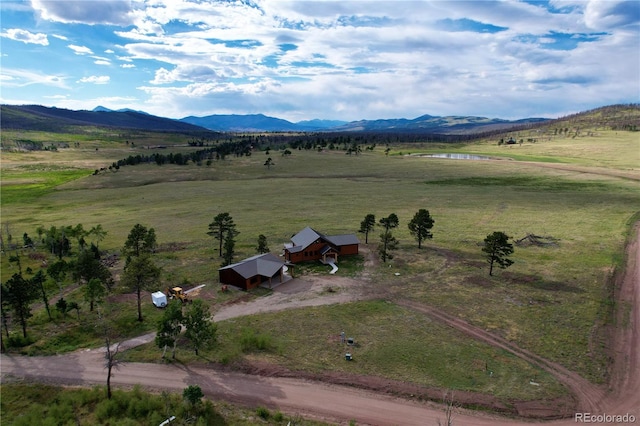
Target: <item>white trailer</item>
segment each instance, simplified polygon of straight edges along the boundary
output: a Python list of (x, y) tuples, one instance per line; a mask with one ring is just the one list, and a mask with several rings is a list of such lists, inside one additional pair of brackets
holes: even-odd
[(152, 293), (152, 300), (153, 304), (157, 307), (162, 308), (166, 307), (167, 303), (167, 297), (163, 292), (159, 291)]

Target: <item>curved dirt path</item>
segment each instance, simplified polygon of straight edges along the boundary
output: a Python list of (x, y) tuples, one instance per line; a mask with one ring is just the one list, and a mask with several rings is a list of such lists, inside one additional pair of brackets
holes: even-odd
[(615, 322), (616, 327), (612, 335), (613, 363), (610, 384), (610, 392), (602, 405), (609, 412), (624, 412), (629, 409), (636, 416), (636, 422), (640, 425), (640, 221), (634, 225), (633, 235), (626, 248), (626, 263), (624, 273), (616, 284), (617, 291), (615, 297), (617, 308)]
[(537, 366), (551, 374), (560, 382), (569, 387), (578, 400), (578, 410), (582, 412), (599, 412), (601, 408), (601, 403), (605, 395), (605, 390), (591, 383), (579, 375), (558, 364), (545, 359), (522, 348), (500, 337), (443, 312), (435, 308), (412, 301), (402, 300), (395, 300), (397, 304), (425, 314), (438, 321), (462, 332), (475, 339), (486, 343), (490, 345), (507, 351), (529, 363)]
[[(260, 404), (291, 413), (298, 413), (336, 422), (344, 422), (354, 419), (361, 425), (434, 425), (444, 420), (443, 410), (435, 404), (412, 401), (338, 385), (331, 385), (294, 378), (260, 377), (232, 372), (223, 372), (196, 367), (139, 363), (121, 366), (114, 374), (112, 384), (120, 386), (143, 384), (149, 388), (181, 390), (190, 384), (199, 384), (208, 397), (253, 405)], [(545, 369), (570, 386), (578, 396), (581, 408), (593, 414), (632, 415), (640, 422), (640, 225), (637, 223), (627, 248), (627, 265), (616, 295), (618, 309), (617, 326), (613, 337), (614, 359), (611, 386), (609, 394), (562, 367), (521, 349), (500, 338), (427, 306), (406, 302), (400, 303), (429, 315), (456, 328), (464, 330), (467, 334), (509, 351)], [(0, 365), (3, 382), (15, 377), (62, 384), (104, 384), (106, 380), (103, 355), (99, 349), (51, 357), (27, 357), (2, 355)], [(497, 417), (483, 413), (458, 410), (453, 418), (455, 426), (528, 425), (532, 422)], [(576, 425), (575, 419), (572, 418), (548, 423), (555, 425)], [(260, 309), (258, 305), (247, 304), (242, 311)], [(300, 301), (291, 301), (298, 307)], [(337, 296), (330, 293), (326, 297)]]

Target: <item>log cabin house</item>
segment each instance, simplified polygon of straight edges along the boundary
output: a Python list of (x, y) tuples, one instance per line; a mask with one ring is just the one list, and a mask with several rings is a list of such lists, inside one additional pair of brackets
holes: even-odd
[(359, 241), (355, 234), (346, 234), (330, 236), (324, 235), (307, 226), (291, 238), (291, 242), (284, 245), (284, 255), (286, 260), (291, 263), (296, 263), (306, 261), (319, 260), (324, 263), (337, 262), (340, 255), (358, 255)]

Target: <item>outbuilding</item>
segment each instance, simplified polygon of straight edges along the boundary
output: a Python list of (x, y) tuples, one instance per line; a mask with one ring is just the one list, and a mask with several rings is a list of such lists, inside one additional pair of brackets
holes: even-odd
[(268, 282), (270, 288), (275, 277), (281, 284), (284, 280), (284, 272), (285, 262), (273, 254), (267, 253), (250, 257), (234, 264), (223, 267), (219, 269), (219, 279), (222, 284), (232, 285), (247, 290), (255, 288), (264, 282)]

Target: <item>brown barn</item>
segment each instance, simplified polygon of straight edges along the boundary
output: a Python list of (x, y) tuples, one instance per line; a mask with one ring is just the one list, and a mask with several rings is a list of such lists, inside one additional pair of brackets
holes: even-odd
[(250, 257), (239, 262), (219, 269), (219, 279), (221, 283), (235, 286), (247, 290), (258, 287), (262, 282), (268, 281), (270, 287), (273, 278), (278, 278), (281, 284), (284, 279), (284, 270), (285, 262), (273, 254), (268, 253)]
[(295, 263), (304, 261), (319, 260), (325, 263), (332, 261), (337, 263), (339, 255), (353, 255), (358, 254), (359, 242), (358, 238), (353, 234), (346, 234), (331, 236), (327, 236), (320, 233), (309, 227), (308, 226), (291, 238), (291, 243), (285, 244), (284, 250), (285, 258), (288, 262)]

